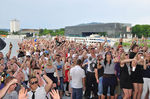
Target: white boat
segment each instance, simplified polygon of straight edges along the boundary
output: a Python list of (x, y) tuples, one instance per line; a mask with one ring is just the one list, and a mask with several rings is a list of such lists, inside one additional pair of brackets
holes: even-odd
[[(100, 36), (96, 34), (93, 34), (88, 37), (66, 37), (66, 39), (70, 41), (74, 41), (78, 43), (82, 43), (88, 45), (96, 44), (97, 43), (101, 43), (105, 41), (105, 37), (100, 37)], [(114, 45), (116, 41), (112, 40), (111, 38), (107, 38), (107, 44), (111, 46), (115, 46)]]
[(25, 36), (26, 38), (26, 35), (8, 35), (7, 38), (14, 39), (24, 39)]

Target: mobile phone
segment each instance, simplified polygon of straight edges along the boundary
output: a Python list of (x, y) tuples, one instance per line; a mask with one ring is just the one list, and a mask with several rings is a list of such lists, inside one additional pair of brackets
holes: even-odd
[(144, 56), (141, 56), (141, 59), (144, 59)]

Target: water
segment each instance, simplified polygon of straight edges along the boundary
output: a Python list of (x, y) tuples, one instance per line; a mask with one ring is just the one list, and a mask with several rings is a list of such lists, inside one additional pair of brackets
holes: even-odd
[(9, 46), (10, 42), (11, 42), (13, 46), (12, 49), (11, 55), (10, 58), (14, 57), (12, 56), (17, 56), (18, 53), (17, 52), (18, 48), (19, 50), (18, 43), (19, 42), (23, 41), (20, 39), (16, 39), (4, 38), (6, 39), (2, 39), (6, 42), (6, 47), (2, 50), (0, 51), (3, 52), (4, 56), (5, 55), (7, 54), (9, 50)]

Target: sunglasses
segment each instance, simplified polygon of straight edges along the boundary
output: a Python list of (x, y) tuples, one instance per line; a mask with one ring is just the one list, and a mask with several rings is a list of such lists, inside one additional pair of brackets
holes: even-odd
[(33, 85), (38, 83), (38, 81), (37, 81), (33, 82), (30, 83)]
[(125, 56), (129, 55), (130, 54), (125, 54)]
[(30, 56), (25, 56), (28, 58), (30, 58)]

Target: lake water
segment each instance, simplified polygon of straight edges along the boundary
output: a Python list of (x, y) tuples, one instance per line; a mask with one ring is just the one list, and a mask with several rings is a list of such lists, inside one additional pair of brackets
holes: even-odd
[(0, 51), (3, 52), (4, 56), (5, 55), (7, 54), (9, 50), (9, 46), (10, 42), (11, 42), (13, 46), (11, 56), (9, 57), (17, 56), (18, 53), (17, 52), (18, 48), (19, 50), (18, 43), (19, 42), (23, 41), (20, 39), (16, 39), (4, 38), (6, 39), (2, 39), (6, 42), (6, 47), (2, 50)]

